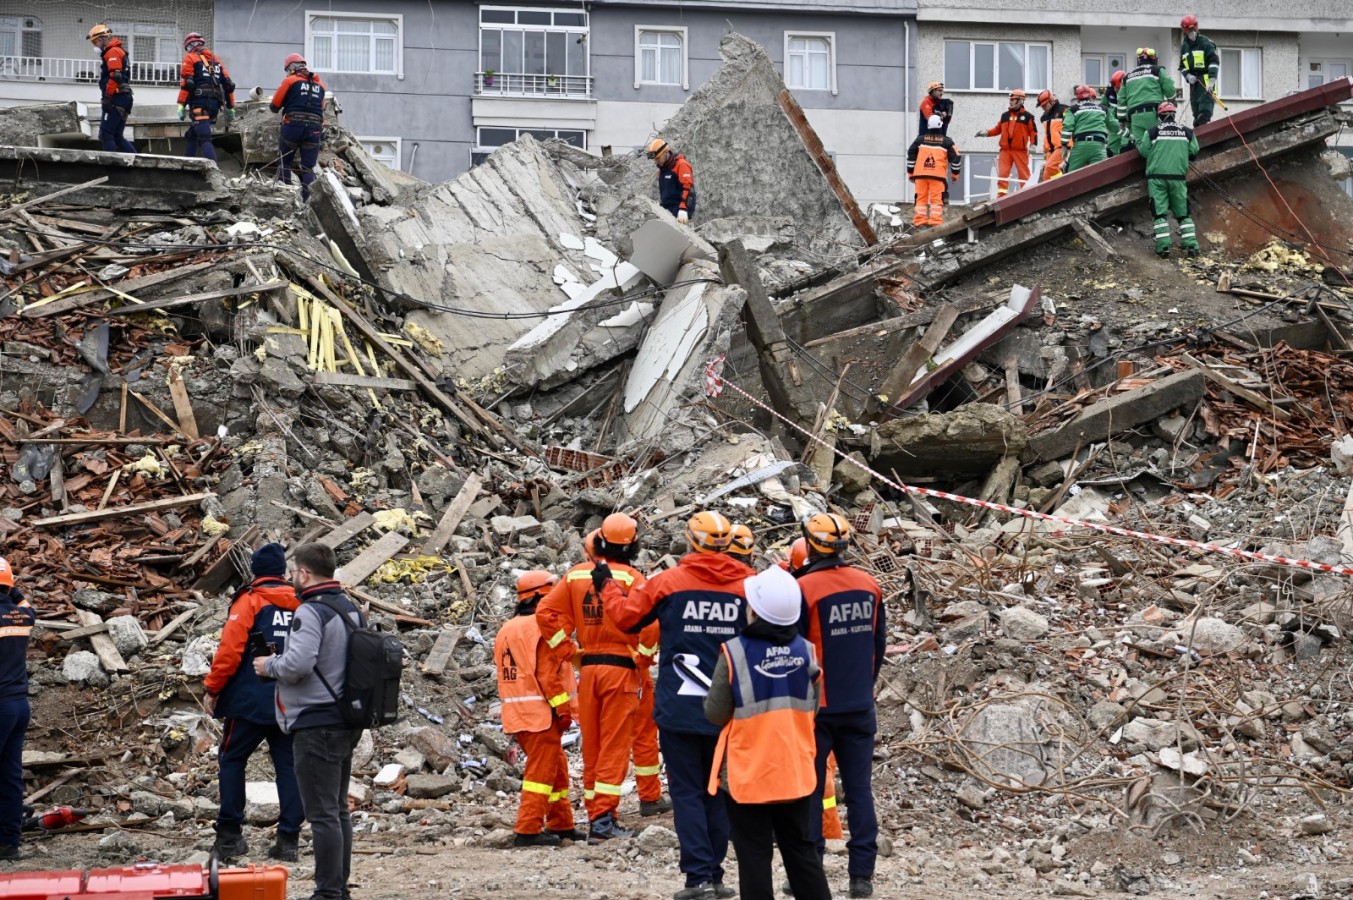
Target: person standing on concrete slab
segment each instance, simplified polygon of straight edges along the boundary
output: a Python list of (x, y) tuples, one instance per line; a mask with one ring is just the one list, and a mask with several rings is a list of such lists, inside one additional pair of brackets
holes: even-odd
[(1158, 64), (1156, 50), (1146, 47), (1137, 49), (1136, 65), (1125, 77), (1120, 93), (1118, 115), (1120, 123), (1127, 123), (1133, 146), (1139, 146), (1144, 133), (1157, 124), (1157, 108), (1161, 103), (1174, 96), (1175, 86), (1173, 81)]
[(659, 203), (682, 224), (687, 224), (694, 216), (697, 203), (697, 196), (694, 186), (693, 169), (683, 155), (675, 151), (665, 139), (658, 137), (650, 141), (645, 150), (646, 156), (657, 164), (660, 198)]
[(1184, 79), (1190, 86), (1190, 104), (1193, 111), (1193, 127), (1198, 127), (1210, 122), (1215, 112), (1214, 87), (1219, 84), (1219, 54), (1215, 42), (1199, 33), (1199, 21), (1195, 15), (1187, 14), (1181, 20), (1180, 26), (1182, 34), (1180, 71)]
[(1029, 145), (1038, 141), (1037, 126), (1033, 117), (1025, 108), (1026, 95), (1023, 90), (1016, 89), (1009, 94), (1009, 110), (1003, 112), (996, 126), (989, 129), (979, 129), (976, 133), (977, 137), (999, 136), (999, 149), (997, 165), (997, 199), (1009, 193), (1009, 176), (1013, 166), (1018, 175), (1019, 186), (1026, 185), (1030, 178)]
[(87, 38), (101, 53), (101, 69), (99, 83), (101, 99), (101, 115), (99, 133), (102, 151), (136, 153), (136, 147), (123, 135), (133, 104), (129, 59), (120, 39), (115, 37), (107, 25), (97, 24), (89, 32)]
[(937, 226), (943, 224), (944, 193), (948, 179), (957, 182), (961, 173), (961, 157), (955, 142), (942, 133), (942, 123), (939, 116), (931, 116), (926, 133), (913, 143), (908, 152), (908, 176), (913, 182), (916, 195), (913, 222), (914, 227)]
[(16, 584), (13, 570), (5, 558), (0, 557), (0, 861), (21, 860), (20, 844), (23, 819), (24, 784), (22, 758), (26, 732), (31, 716), (27, 662), (28, 645), (36, 614)]
[(217, 157), (212, 138), (212, 130), (222, 106), (226, 107), (228, 121), (233, 122), (236, 116), (234, 95), (235, 85), (218, 57), (205, 46), (205, 40), (201, 34), (194, 32), (184, 37), (185, 56), (180, 67), (181, 84), (178, 99), (178, 116), (181, 121), (191, 117), (186, 136), (186, 156), (193, 157), (199, 154), (216, 162)]
[[(798, 628), (812, 642), (823, 670), (821, 706), (816, 719), (816, 784), (813, 809), (822, 809), (828, 755), (834, 751), (843, 783), (847, 809), (849, 897), (871, 897), (878, 849), (878, 827), (872, 788), (872, 760), (877, 723), (873, 690), (884, 658), (887, 624), (879, 586), (874, 577), (844, 561), (853, 534), (849, 523), (841, 514), (821, 513), (810, 517), (802, 526), (809, 550), (809, 562), (797, 578), (805, 600)], [(813, 838), (821, 856), (825, 851), (821, 814), (812, 816)]]
[(223, 730), (218, 754), (220, 806), (215, 826), (216, 836), (213, 852), (221, 861), (245, 855), (249, 849), (243, 834), (246, 802), (246, 767), (251, 756), (266, 739), (273, 764), (280, 811), (276, 842), (268, 852), (269, 859), (297, 862), (300, 829), (304, 818), (293, 756), (293, 736), (282, 731), (276, 720), (275, 684), (255, 675), (254, 660), (284, 651), (294, 611), (301, 605), (295, 589), (286, 579), (286, 552), (280, 543), (268, 543), (256, 550), (251, 557), (252, 581), (235, 594), (212, 665), (205, 681), (204, 707), (208, 714), (223, 720)]
[(315, 890), (308, 900), (345, 900), (349, 895), (353, 836), (348, 801), (353, 752), (365, 729), (347, 725), (335, 691), (341, 691), (345, 685), (350, 626), (365, 627), (365, 618), (333, 577), (338, 563), (333, 549), (321, 543), (307, 543), (294, 548), (292, 582), (299, 592), (302, 605), (294, 612), (284, 653), (253, 659), (255, 674), (277, 680), (276, 717), (283, 730), (294, 735), (295, 769), (305, 817), (310, 821), (313, 841)]
[(1100, 102), (1096, 89), (1089, 85), (1078, 85), (1075, 90), (1076, 101), (1072, 104), (1065, 115), (1062, 130), (1063, 154), (1066, 161), (1065, 171), (1069, 173), (1107, 158), (1107, 145), (1110, 127), (1116, 129), (1116, 121), (1111, 125), (1104, 104)]
[(1146, 159), (1146, 174), (1149, 194), (1154, 214), (1155, 253), (1167, 259), (1173, 244), (1167, 214), (1173, 214), (1179, 223), (1181, 243), (1188, 257), (1197, 257), (1201, 251), (1190, 214), (1186, 179), (1190, 161), (1199, 153), (1199, 144), (1193, 130), (1175, 122), (1176, 107), (1169, 101), (1160, 104), (1157, 111), (1159, 123), (1146, 131), (1138, 149)]
[(941, 132), (946, 135), (953, 116), (954, 105), (952, 100), (944, 97), (944, 86), (943, 82), (934, 81), (929, 83), (926, 94), (920, 104), (918, 133), (924, 133), (928, 128), (929, 119), (933, 115), (938, 115), (942, 120)]
[(1037, 99), (1037, 104), (1043, 112), (1040, 121), (1043, 126), (1043, 141), (1044, 163), (1039, 183), (1048, 181), (1063, 174), (1063, 157), (1061, 136), (1064, 125), (1063, 121), (1067, 108), (1051, 90), (1042, 90)]
[(300, 54), (292, 53), (284, 60), (285, 77), (269, 104), (274, 113), (281, 112), (283, 117), (280, 130), (278, 179), (290, 186), (293, 165), (299, 160), (302, 201), (308, 201), (322, 141), (323, 116), (326, 88), (317, 76), (308, 70), (306, 61)]

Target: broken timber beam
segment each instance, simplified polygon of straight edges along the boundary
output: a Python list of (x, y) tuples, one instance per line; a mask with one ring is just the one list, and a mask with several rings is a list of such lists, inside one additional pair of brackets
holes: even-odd
[(464, 516), (479, 494), (483, 481), (482, 477), (476, 473), (471, 473), (463, 484), (453, 501), (447, 508), (433, 533), (424, 544), (422, 549), (423, 555), (438, 556), (459, 525)]
[(239, 296), (247, 294), (277, 290), (288, 286), (289, 282), (282, 280), (274, 280), (263, 284), (243, 285), (232, 288), (130, 304), (119, 308), (107, 310), (105, 314), (113, 316), (126, 315)]
[(337, 372), (316, 371), (311, 374), (311, 383), (318, 385), (331, 385), (362, 388), (371, 388), (381, 390), (417, 390), (419, 386), (414, 380), (406, 379), (366, 376)]
[(119, 293), (133, 295), (145, 289), (169, 283), (220, 266), (219, 261), (209, 261), (174, 268), (138, 278), (128, 279), (118, 283), (115, 288), (103, 287), (65, 297), (48, 303), (35, 304), (24, 309), (18, 315), (25, 318), (36, 318), (58, 315), (114, 297)]
[(317, 542), (336, 550), (339, 546), (368, 528), (376, 521), (370, 512), (362, 511), (322, 536), (316, 539)]
[(442, 675), (451, 659), (452, 653), (464, 634), (466, 628), (459, 626), (454, 626), (440, 630), (432, 648), (421, 667), (422, 673), (430, 675)]
[(1265, 413), (1281, 421), (1289, 421), (1292, 414), (1257, 392), (1242, 386), (1185, 352), (1179, 355), (1180, 360), (1192, 369), (1196, 370), (1225, 390), (1243, 399)]
[(256, 540), (260, 532), (257, 525), (249, 527), (241, 537), (232, 543), (222, 555), (192, 584), (191, 589), (210, 594), (216, 592), (231, 579), (232, 575), (239, 576), (243, 575), (239, 568), (239, 558), (241, 554), (237, 554), (237, 549), (243, 548), (242, 553), (252, 552), (252, 541)]
[(109, 176), (101, 176), (80, 184), (72, 185), (53, 192), (0, 210), (0, 219), (6, 218), (20, 212), (49, 202), (63, 196), (103, 184), (109, 180)]
[(877, 244), (877, 237), (868, 220), (839, 174), (832, 159), (808, 121), (806, 115), (790, 91), (784, 88), (777, 96), (777, 102), (797, 132), (806, 150), (840, 202), (843, 210), (867, 245)]
[(959, 311), (951, 304), (944, 304), (937, 311), (932, 322), (923, 335), (910, 346), (886, 376), (878, 393), (870, 397), (866, 412), (873, 414), (881, 408), (886, 408), (885, 418), (891, 417), (891, 413), (898, 408), (892, 405), (914, 382), (917, 370), (928, 362), (937, 351), (959, 317)]
[(359, 585), (378, 569), (381, 565), (403, 549), (409, 542), (409, 538), (397, 532), (391, 531), (382, 536), (379, 540), (365, 549), (355, 558), (340, 568), (334, 578), (346, 586), (354, 586)]
[(30, 524), (34, 527), (49, 527), (75, 524), (154, 511), (199, 503), (215, 494), (209, 492), (198, 493), (145, 502), (124, 507), (108, 508), (55, 516), (36, 520)]
[[(93, 650), (98, 657), (102, 666), (109, 674), (123, 673), (131, 671), (113, 641), (106, 633), (99, 632), (88, 635)], [(76, 615), (84, 626), (91, 626), (105, 624), (103, 620), (98, 614), (91, 611), (77, 608)]]

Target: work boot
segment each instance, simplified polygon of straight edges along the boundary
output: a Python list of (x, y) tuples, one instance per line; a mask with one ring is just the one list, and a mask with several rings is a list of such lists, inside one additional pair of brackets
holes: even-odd
[(615, 819), (613, 814), (608, 812), (590, 822), (588, 844), (599, 844), (615, 838), (629, 838), (634, 836), (635, 832), (621, 828)]
[(547, 833), (558, 836), (562, 841), (582, 842), (587, 840), (588, 836), (587, 832), (581, 830), (576, 828), (558, 830), (552, 829), (546, 829)]
[(1186, 249), (1185, 253), (1188, 258), (1195, 258), (1199, 257), (1200, 253), (1200, 248), (1196, 247), (1191, 247)]
[(0, 847), (0, 861), (17, 861), (24, 858), (19, 845), (5, 845)]
[(793, 898), (794, 894), (791, 883), (786, 879), (781, 886), (781, 892), (782, 896)]
[(275, 842), (269, 850), (267, 855), (269, 859), (273, 859), (285, 862), (297, 862), (299, 858), (299, 834), (293, 833), (285, 833), (279, 831)]
[(1170, 248), (1168, 247), (1160, 248), (1162, 247), (1157, 247), (1155, 251), (1157, 256), (1163, 259), (1168, 259), (1170, 256)]
[(514, 847), (553, 847), (561, 845), (561, 839), (558, 834), (545, 832), (533, 834), (516, 834), (514, 840)]
[(677, 892), (673, 895), (673, 900), (711, 900), (716, 897), (715, 886), (710, 882), (705, 882), (693, 886), (689, 886)]
[(673, 807), (669, 799), (661, 797), (657, 800), (653, 801), (640, 800), (640, 815), (643, 817), (650, 817), (666, 813), (671, 811)]
[(714, 896), (718, 898), (731, 898), (737, 896), (738, 891), (730, 886), (726, 885), (721, 882), (717, 882), (713, 885), (714, 889)]
[(873, 892), (872, 880), (867, 878), (851, 878), (849, 885), (849, 898), (867, 898), (872, 896)]
[(223, 861), (244, 856), (248, 853), (248, 844), (240, 831), (227, 830), (218, 832), (213, 847), (212, 852), (219, 860)]

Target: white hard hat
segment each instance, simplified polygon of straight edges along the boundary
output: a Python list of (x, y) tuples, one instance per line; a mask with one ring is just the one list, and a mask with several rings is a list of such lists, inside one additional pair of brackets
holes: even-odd
[(930, 129), (941, 129), (943, 126), (943, 121), (939, 115), (931, 115), (927, 122), (927, 127)]
[(784, 569), (777, 565), (744, 580), (744, 588), (747, 601), (757, 616), (775, 625), (795, 625), (799, 620), (802, 604), (802, 595), (797, 580)]

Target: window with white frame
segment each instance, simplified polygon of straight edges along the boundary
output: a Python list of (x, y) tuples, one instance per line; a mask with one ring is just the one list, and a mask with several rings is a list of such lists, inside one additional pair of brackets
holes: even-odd
[(832, 91), (835, 95), (836, 87), (834, 49), (834, 33), (785, 33), (784, 80), (790, 89)]
[(951, 202), (960, 203), (975, 203), (984, 201), (994, 196), (996, 191), (995, 177), (996, 155), (987, 153), (964, 153), (962, 172), (959, 182), (950, 185)]
[(1125, 71), (1129, 68), (1126, 64), (1127, 57), (1125, 53), (1101, 53), (1097, 54), (1082, 54), (1082, 83), (1102, 88), (1110, 83), (1110, 78), (1115, 71), (1121, 70)]
[(307, 12), (307, 43), (306, 58), (313, 71), (361, 74), (402, 75), (402, 16), (349, 13), (334, 15), (323, 13)]
[(476, 129), (476, 145), (472, 150), (472, 165), (479, 165), (496, 149), (509, 143), (528, 133), (540, 141), (557, 139), (584, 150), (587, 148), (587, 132), (583, 130), (518, 127), (501, 127), (481, 126)]
[(12, 57), (16, 56), (34, 58), (42, 56), (42, 19), (30, 16), (0, 16), (0, 57)]
[(123, 43), (129, 55), (132, 81), (136, 83), (173, 83), (179, 81), (179, 64), (182, 55), (180, 30), (176, 25), (151, 23), (111, 21), (107, 26)]
[(588, 14), (576, 6), (571, 9), (480, 7), (480, 91), (502, 93), (549, 94), (585, 94), (589, 92)]
[(1262, 99), (1262, 57), (1260, 48), (1219, 48), (1220, 66), (1219, 82), (1220, 82), (1219, 96), (1228, 99)]
[(947, 91), (978, 91), (1001, 92), (1017, 89), (1028, 91), (1040, 91), (1050, 87), (1052, 76), (1052, 45), (1048, 43), (961, 41), (945, 40), (944, 45), (944, 83)]
[(358, 141), (373, 159), (393, 169), (401, 169), (401, 138), (367, 137), (359, 137)]
[(1307, 62), (1306, 81), (1306, 88), (1316, 87), (1334, 81), (1348, 77), (1353, 71), (1353, 60), (1347, 59), (1312, 59)]
[(665, 28), (636, 26), (636, 64), (635, 87), (644, 84), (678, 85), (686, 89), (688, 85), (688, 62), (686, 52), (687, 28)]

